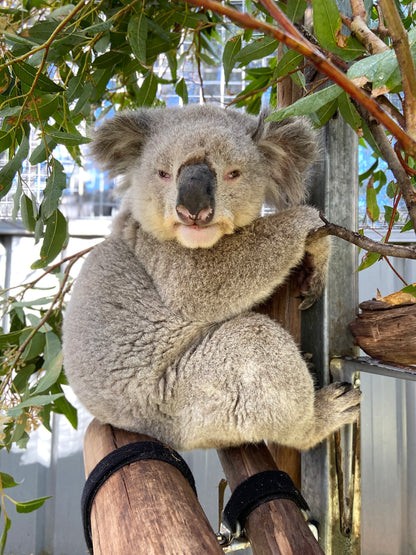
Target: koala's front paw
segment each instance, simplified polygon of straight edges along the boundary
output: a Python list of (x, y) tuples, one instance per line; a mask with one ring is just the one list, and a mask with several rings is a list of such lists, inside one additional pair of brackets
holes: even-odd
[(308, 253), (304, 257), (299, 275), (300, 294), (302, 301), (299, 306), (300, 310), (305, 310), (311, 307), (321, 295), (325, 286), (326, 278), (326, 271), (323, 272), (315, 266), (314, 260), (314, 256)]

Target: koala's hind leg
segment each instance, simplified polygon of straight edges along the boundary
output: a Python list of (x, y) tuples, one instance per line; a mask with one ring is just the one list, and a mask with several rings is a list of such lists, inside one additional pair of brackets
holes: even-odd
[(184, 450), (199, 447), (217, 447), (269, 440), (303, 449), (308, 448), (345, 423), (353, 421), (357, 416), (359, 397), (355, 392), (346, 392), (341, 388), (332, 387), (324, 389), (315, 396), (313, 381), (305, 363), (291, 336), (275, 322), (260, 314), (249, 313), (225, 322), (197, 347), (185, 355), (176, 369), (176, 378), (170, 392), (165, 395), (165, 402), (171, 406), (170, 412), (176, 421), (176, 428), (181, 430), (177, 442)]

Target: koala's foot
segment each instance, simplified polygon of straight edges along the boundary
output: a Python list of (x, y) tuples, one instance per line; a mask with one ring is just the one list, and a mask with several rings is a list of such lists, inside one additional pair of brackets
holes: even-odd
[(315, 395), (315, 427), (311, 432), (310, 437), (307, 441), (307, 449), (319, 443), (331, 434), (346, 424), (355, 422), (359, 416), (360, 410), (361, 392), (350, 384), (345, 382), (336, 382), (317, 391)]

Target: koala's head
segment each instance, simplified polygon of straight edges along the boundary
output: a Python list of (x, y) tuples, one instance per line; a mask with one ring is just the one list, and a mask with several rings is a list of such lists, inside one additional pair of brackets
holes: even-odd
[(92, 144), (92, 155), (111, 176), (123, 175), (124, 204), (145, 231), (162, 240), (177, 240), (187, 248), (210, 248), (223, 236), (251, 223), (259, 216), (264, 202), (274, 205), (278, 210), (302, 202), (304, 195), (304, 173), (315, 157), (317, 140), (315, 134), (304, 118), (292, 118), (279, 122), (265, 122), (263, 117), (257, 118), (232, 110), (227, 110), (211, 105), (191, 105), (184, 108), (143, 109), (132, 112), (122, 112), (99, 126)]

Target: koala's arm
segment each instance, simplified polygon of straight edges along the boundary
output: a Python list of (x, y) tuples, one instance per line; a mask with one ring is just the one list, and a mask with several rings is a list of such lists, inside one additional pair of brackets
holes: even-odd
[(249, 309), (269, 297), (273, 290), (284, 281), (292, 269), (300, 263), (307, 250), (313, 257), (315, 270), (309, 278), (310, 298), (318, 296), (323, 287), (329, 253), (325, 247), (326, 241), (316, 242), (308, 241), (308, 233), (322, 224), (317, 210), (308, 206), (299, 206), (257, 220), (252, 224), (231, 235), (224, 236), (212, 249), (187, 249), (173, 242), (158, 242), (150, 237), (137, 241), (136, 252), (152, 277), (161, 297), (171, 309), (187, 318), (204, 322), (221, 321)]

